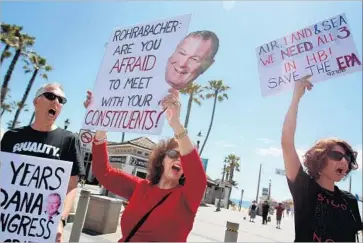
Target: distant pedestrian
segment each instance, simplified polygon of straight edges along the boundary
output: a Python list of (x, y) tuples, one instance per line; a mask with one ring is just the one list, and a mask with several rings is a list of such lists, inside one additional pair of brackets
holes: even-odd
[(250, 221), (248, 222), (253, 222), (254, 224), (254, 220), (256, 216), (257, 212), (257, 206), (256, 201), (253, 201), (251, 207), (250, 205), (249, 211)]
[(283, 203), (279, 203), (277, 207), (275, 207), (276, 213), (276, 218), (277, 224), (276, 228), (281, 229), (280, 227), (281, 225), (281, 220), (283, 213), (283, 212), (285, 209), (282, 204)]
[(267, 219), (270, 207), (267, 201), (265, 201), (262, 206), (262, 214), (263, 220), (262, 224), (267, 224), (268, 220)]

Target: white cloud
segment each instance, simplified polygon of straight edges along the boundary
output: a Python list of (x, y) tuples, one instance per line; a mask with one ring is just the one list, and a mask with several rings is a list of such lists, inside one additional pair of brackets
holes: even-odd
[(266, 144), (274, 142), (274, 140), (266, 138), (257, 138), (257, 140), (262, 142)]
[(282, 156), (282, 150), (283, 149), (274, 147), (270, 147), (268, 148), (260, 148), (256, 149), (256, 153), (262, 156), (273, 156), (277, 157)]
[[(268, 156), (281, 157), (282, 155), (282, 149), (277, 147), (272, 147), (272, 146), (268, 148), (260, 148), (256, 149), (256, 153), (261, 156)], [(304, 149), (297, 149), (297, 152), (300, 158), (301, 160), (303, 156), (304, 155), (306, 150)]]
[(228, 147), (236, 147), (236, 144), (228, 143), (228, 142), (224, 140), (220, 140), (214, 143), (216, 144), (216, 145), (227, 148)]
[(231, 10), (235, 7), (236, 1), (232, 1), (222, 0), (222, 6), (226, 11), (230, 11)]
[(359, 167), (358, 168), (360, 171), (362, 168), (362, 144), (358, 145), (357, 144), (354, 148), (354, 150), (358, 152), (357, 162)]

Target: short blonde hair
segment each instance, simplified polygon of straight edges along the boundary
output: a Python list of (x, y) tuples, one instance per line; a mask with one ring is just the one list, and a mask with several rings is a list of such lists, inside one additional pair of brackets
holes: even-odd
[(64, 93), (64, 90), (62, 85), (56, 82), (51, 83), (43, 84), (37, 91), (35, 95), (35, 99), (36, 98), (43, 94), (44, 93), (45, 93), (47, 87), (52, 86), (54, 86), (58, 88)]

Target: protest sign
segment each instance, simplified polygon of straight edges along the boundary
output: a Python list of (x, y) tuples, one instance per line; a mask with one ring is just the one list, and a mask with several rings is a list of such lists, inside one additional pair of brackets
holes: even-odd
[(82, 148), (84, 152), (92, 153), (92, 144), (94, 139), (95, 133), (95, 132), (89, 130), (81, 129), (80, 128), (79, 138), (81, 146), (81, 150)]
[(97, 130), (120, 132), (121, 131), (137, 133), (160, 134), (165, 118), (164, 112), (160, 102), (168, 93), (170, 86), (166, 81), (166, 68), (169, 56), (173, 53), (176, 47), (187, 33), (191, 16), (191, 14), (185, 15), (117, 29), (113, 31), (109, 39), (99, 72), (96, 79), (93, 94), (93, 99), (87, 110), (83, 123), (83, 128)]
[(294, 82), (307, 75), (312, 75), (312, 82), (324, 81), (336, 77), (362, 70), (361, 63), (348, 22), (347, 18), (345, 14), (341, 14), (307, 27), (256, 48), (256, 51), (262, 96), (266, 96), (273, 95), (282, 91), (290, 90), (294, 87)]
[(55, 242), (58, 227), (61, 217), (70, 176), (72, 165), (70, 162), (22, 155), (12, 153), (0, 152), (0, 214), (1, 222), (0, 226), (1, 230), (0, 238), (0, 242)]

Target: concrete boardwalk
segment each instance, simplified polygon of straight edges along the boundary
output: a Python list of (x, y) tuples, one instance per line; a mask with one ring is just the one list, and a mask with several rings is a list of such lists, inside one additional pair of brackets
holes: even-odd
[[(200, 207), (196, 216), (193, 228), (188, 238), (187, 242), (224, 242), (225, 228), (227, 220), (233, 222), (240, 224), (239, 231), (238, 242), (292, 242), (294, 238), (294, 225), (293, 218), (283, 218), (282, 223), (282, 229), (276, 229), (274, 217), (272, 215), (272, 221), (267, 225), (262, 225), (261, 223), (262, 217), (257, 216), (254, 223), (250, 223), (247, 219), (243, 221), (243, 217), (247, 216), (246, 213), (223, 209), (219, 212), (215, 212), (216, 208), (212, 205), (208, 205), (207, 207)], [(79, 242), (98, 242), (100, 241), (117, 242), (121, 237), (120, 225), (114, 234), (92, 235), (86, 233), (82, 233)], [(72, 224), (66, 224), (64, 235), (64, 241), (68, 243), (71, 230)], [(92, 192), (96, 192), (98, 188), (89, 188)]]
[[(216, 208), (212, 205), (208, 205), (207, 207), (199, 207), (195, 220), (193, 228), (187, 240), (189, 242), (224, 242), (224, 239), (227, 220), (235, 223), (239, 223), (239, 229), (238, 242), (294, 242), (294, 219), (290, 217), (286, 217), (282, 219), (282, 229), (276, 229), (275, 216), (271, 216), (271, 222), (267, 225), (262, 225), (262, 218), (256, 215), (255, 223), (250, 223), (246, 213), (223, 209), (219, 212), (215, 212)], [(117, 242), (121, 237), (120, 225), (114, 234), (92, 235), (82, 232), (79, 242)], [(72, 224), (67, 224), (64, 234), (64, 241), (68, 243), (71, 230)], [(98, 188), (89, 188), (93, 193), (97, 193)], [(362, 242), (361, 235), (360, 236), (360, 242)], [(242, 219), (247, 216), (246, 220)]]

